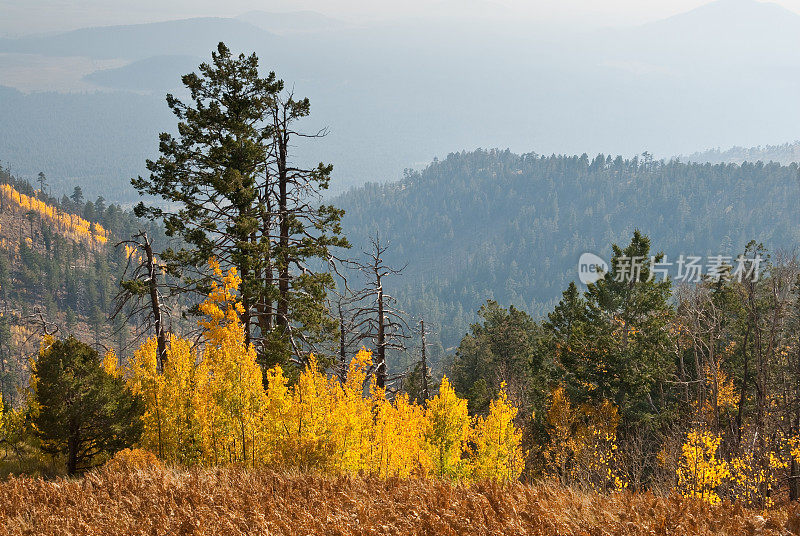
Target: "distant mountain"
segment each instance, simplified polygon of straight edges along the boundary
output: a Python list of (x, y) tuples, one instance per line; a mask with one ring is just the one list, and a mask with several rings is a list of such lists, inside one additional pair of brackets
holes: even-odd
[(313, 11), (273, 12), (259, 11), (250, 11), (235, 18), (276, 34), (309, 33), (342, 29), (348, 25), (344, 22)]
[(197, 67), (204, 59), (197, 56), (176, 55), (178, 56), (158, 56), (135, 61), (122, 67), (96, 71), (85, 76), (84, 80), (103, 87), (118, 89), (140, 91), (157, 91), (162, 92), (181, 87), (180, 73), (185, 74), (196, 71)]
[(677, 157), (683, 161), (694, 162), (727, 163), (741, 164), (743, 162), (775, 162), (787, 165), (791, 163), (800, 163), (800, 141), (779, 145), (769, 145), (746, 148), (742, 147), (733, 147), (727, 150), (713, 149), (701, 152), (696, 152), (685, 156)]
[[(42, 115), (40, 98), (30, 95), (0, 104), (0, 159), (11, 163), (19, 173), (33, 178), (41, 165), (51, 162), (55, 180), (104, 177), (104, 184), (123, 192), (129, 178), (118, 163), (155, 155), (142, 149), (155, 146), (157, 132), (173, 123), (163, 112), (163, 93), (176, 87), (193, 58), (207, 58), (219, 39), (236, 51), (256, 51), (265, 71), (273, 70), (301, 95), (310, 97), (313, 108), (308, 130), (329, 127), (330, 136), (298, 149), (303, 162), (333, 162), (336, 192), (365, 182), (399, 180), (405, 168), (421, 168), (434, 157), (456, 150), (490, 146), (545, 153), (688, 154), (702, 147), (755, 146), (767, 140), (797, 140), (800, 121), (800, 17), (777, 6), (749, 0), (720, 0), (687, 13), (639, 27), (590, 33), (533, 27), (528, 22), (461, 16), (378, 22), (310, 32), (284, 31), (279, 35), (256, 26), (260, 23), (297, 29), (298, 25), (322, 27), (334, 23), (313, 13), (249, 15), (241, 19), (197, 19), (107, 28), (93, 28), (53, 35), (0, 41), (0, 79), (9, 84), (26, 71), (34, 84), (37, 77), (75, 76), (72, 68), (20, 71), (19, 66), (34, 59), (23, 54), (91, 57), (83, 65), (105, 58), (82, 82), (103, 91), (78, 98), (47, 96), (52, 113)], [(94, 114), (95, 108), (106, 109), (108, 88), (153, 96), (153, 101), (132, 97), (119, 113)], [(124, 132), (129, 139), (115, 145), (77, 143), (94, 135), (75, 131), (76, 125), (94, 132)], [(495, 10), (491, 3), (446, 1), (431, 4), (454, 11)], [(145, 125), (141, 117), (152, 117), (157, 125)], [(154, 102), (155, 109), (131, 110)], [(50, 131), (69, 134), (54, 139)], [(67, 168), (71, 176), (54, 175)], [(45, 88), (59, 87), (50, 79)]]
[(737, 256), (751, 239), (762, 242), (769, 248), (791, 250), (800, 245), (800, 184), (797, 165), (759, 164), (693, 164), (604, 157), (516, 155), (508, 151), (480, 151), (452, 154), (397, 183), (367, 185), (340, 196), (334, 202), (346, 210), (344, 229), (356, 252), (377, 232), (391, 246), (386, 261), (397, 268), (407, 265), (401, 276), (384, 282), (398, 298), (400, 307), (413, 314), (423, 314), (444, 348), (456, 345), (475, 318), (476, 309), (489, 298), (506, 305), (512, 304), (538, 315), (550, 311), (570, 281), (577, 281), (579, 255), (588, 251), (609, 259), (611, 242), (626, 246), (636, 228), (651, 237), (654, 251), (663, 251), (673, 264), (680, 254), (707, 257), (713, 255)]
[(735, 71), (744, 79), (760, 78), (762, 84), (775, 82), (761, 77), (766, 75), (777, 76), (781, 70), (800, 67), (800, 15), (776, 4), (751, 0), (717, 0), (693, 10), (635, 28), (618, 30), (608, 40), (609, 46), (603, 50), (607, 57), (657, 66), (672, 74), (679, 75), (704, 73), (709, 80), (719, 75), (721, 71)]
[(271, 46), (276, 42), (274, 36), (256, 26), (240, 20), (221, 18), (194, 18), (189, 19), (143, 24), (88, 28), (57, 34), (0, 40), (0, 52), (50, 55), (55, 56), (84, 56), (94, 58), (125, 58), (134, 60), (167, 54), (172, 55), (208, 55), (219, 41), (231, 42), (249, 51)]

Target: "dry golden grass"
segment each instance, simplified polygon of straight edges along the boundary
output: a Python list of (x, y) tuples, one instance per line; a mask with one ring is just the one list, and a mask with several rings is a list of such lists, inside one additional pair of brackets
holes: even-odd
[(609, 496), (581, 493), (543, 484), (502, 486), (492, 484), (454, 485), (438, 481), (329, 478), (306, 475), (281, 475), (270, 472), (232, 468), (205, 470), (140, 469), (120, 465), (95, 471), (80, 479), (47, 481), (19, 477), (0, 484), (0, 534), (21, 535), (369, 535), (383, 534), (402, 535), (484, 535), (493, 534), (516, 535), (616, 535), (797, 534), (800, 529), (800, 507), (790, 506), (760, 514), (731, 504), (709, 507), (699, 502), (675, 497), (661, 499), (650, 494), (618, 494)]

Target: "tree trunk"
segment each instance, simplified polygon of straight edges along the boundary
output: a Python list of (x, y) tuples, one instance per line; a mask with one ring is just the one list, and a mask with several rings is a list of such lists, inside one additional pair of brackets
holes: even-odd
[(152, 245), (146, 234), (143, 234), (143, 245), (147, 258), (147, 265), (149, 281), (149, 287), (152, 311), (157, 340), (157, 364), (158, 372), (162, 373), (167, 358), (166, 349), (166, 336), (163, 324), (162, 312), (158, 290), (157, 272)]
[(378, 298), (377, 296), (378, 312), (378, 322), (377, 349), (378, 357), (376, 371), (376, 383), (379, 388), (385, 388), (386, 380), (386, 352), (385, 329), (384, 306), (384, 300), (380, 274), (377, 279)]
[(426, 405), (429, 398), (428, 373), (427, 364), (424, 320), (420, 320), (421, 338), (421, 347), (422, 369), (422, 392), (423, 404)]
[(288, 198), (287, 151), (288, 136), (285, 132), (285, 124), (279, 123), (280, 128), (278, 139), (278, 165), (279, 197), (278, 203), (279, 217), (279, 270), (277, 314), (276, 325), (281, 328), (284, 336), (288, 330), (289, 272), (289, 223)]

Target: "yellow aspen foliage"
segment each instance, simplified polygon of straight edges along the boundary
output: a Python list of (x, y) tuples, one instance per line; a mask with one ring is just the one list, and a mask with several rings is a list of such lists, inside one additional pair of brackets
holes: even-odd
[(196, 355), (189, 341), (175, 336), (169, 338), (161, 383), (163, 389), (160, 402), (165, 409), (162, 434), (166, 448), (164, 459), (189, 464), (199, 461), (200, 452), (199, 425), (194, 404), (193, 392), (196, 379)]
[(552, 473), (558, 476), (563, 484), (569, 484), (571, 473), (570, 466), (573, 455), (579, 448), (575, 435), (575, 430), (578, 414), (572, 405), (568, 395), (562, 385), (553, 390), (547, 414), (547, 421), (550, 440), (545, 455)]
[(488, 415), (476, 419), (472, 436), (472, 442), (474, 446), (474, 452), (471, 462), (471, 473), (474, 478), (506, 482), (518, 479), (524, 466), (524, 453), (521, 447), (522, 434), (516, 427), (513, 422), (518, 410), (509, 402), (505, 388), (505, 382), (503, 382), (498, 398), (491, 402)]
[[(320, 370), (314, 354), (292, 386), (279, 365), (267, 370), (265, 390), (253, 347), (246, 345), (237, 296), (240, 280), (234, 268), (223, 274), (218, 262), (210, 262), (216, 280), (207, 299), (202, 304), (203, 355), (197, 356), (187, 340), (171, 337), (163, 371), (159, 374), (156, 368), (157, 341), (150, 338), (135, 354), (123, 372), (131, 390), (143, 397), (147, 406), (141, 447), (157, 454), (161, 460), (184, 463), (265, 465), (277, 469), (302, 469), (328, 474), (370, 474), (381, 477), (437, 476), (487, 478), (505, 482), (518, 478), (522, 469), (521, 434), (512, 423), (518, 411), (510, 404), (504, 390), (491, 406), (488, 417), (472, 421), (467, 413), (467, 401), (459, 398), (445, 377), (438, 393), (424, 408), (402, 394), (390, 400), (368, 375), (373, 354), (363, 347), (351, 361), (344, 383)], [(116, 374), (116, 358), (110, 353), (104, 363), (105, 369)], [(474, 453), (467, 449), (470, 439), (475, 443)]]
[(146, 409), (142, 417), (143, 423), (143, 433), (140, 441), (142, 446), (158, 454), (160, 458), (165, 459), (167, 451), (163, 435), (163, 431), (165, 414), (162, 405), (163, 379), (156, 371), (157, 347), (157, 342), (155, 338), (150, 338), (137, 350), (129, 361), (126, 372), (127, 383), (132, 392), (142, 397), (145, 402)]
[(113, 349), (109, 349), (105, 354), (102, 363), (102, 367), (106, 373), (110, 375), (115, 377), (119, 376), (120, 372), (118, 368), (118, 359)]
[(677, 471), (679, 491), (685, 496), (698, 498), (711, 504), (721, 502), (717, 490), (730, 475), (729, 465), (724, 461), (717, 458), (717, 452), (722, 438), (713, 432), (693, 430), (687, 434), (687, 438), (682, 447), (682, 452)]
[(467, 400), (459, 398), (445, 376), (440, 385), (439, 393), (429, 401), (426, 414), (427, 420), (427, 439), (430, 445), (435, 474), (439, 476), (452, 477), (460, 477), (463, 473), (462, 455), (470, 432), (470, 419), (467, 408)]
[(707, 365), (705, 369), (705, 378), (708, 388), (709, 396), (705, 402), (703, 409), (706, 415), (710, 417), (715, 417), (715, 410), (718, 413), (733, 413), (738, 406), (739, 396), (733, 383), (733, 379), (729, 377), (722, 368), (720, 364), (714, 369)]
[(60, 212), (54, 207), (36, 198), (20, 193), (9, 184), (0, 184), (0, 196), (25, 211), (32, 211), (37, 214), (47, 223), (62, 234), (77, 241), (82, 241), (91, 246), (102, 246), (108, 241), (109, 233), (99, 223), (91, 223), (77, 215)]
[(289, 446), (296, 464), (303, 469), (314, 469), (329, 471), (333, 469), (336, 451), (333, 439), (332, 420), (336, 403), (335, 390), (335, 380), (328, 378), (318, 370), (317, 360), (312, 353), (307, 365), (293, 389), (290, 416), (290, 434), (288, 438)]
[(194, 403), (201, 429), (203, 459), (210, 463), (235, 462), (255, 464), (263, 449), (262, 419), (266, 401), (266, 394), (263, 389), (261, 369), (256, 362), (256, 353), (253, 347), (245, 345), (245, 334), (239, 316), (244, 310), (236, 295), (241, 280), (234, 267), (224, 275), (217, 261), (211, 260), (209, 264), (215, 277), (209, 296), (198, 308), (207, 317), (199, 322), (204, 331), (205, 343), (202, 359), (196, 371), (196, 388)]
[(288, 438), (292, 430), (290, 421), (291, 417), (292, 401), (287, 379), (281, 367), (277, 365), (267, 371), (267, 386), (264, 410), (264, 417), (262, 427), (263, 444), (261, 445), (260, 458), (264, 464), (277, 467), (287, 465), (291, 455), (288, 448)]
[(145, 400), (146, 410), (143, 417), (144, 431), (140, 442), (142, 447), (154, 452), (163, 460), (188, 464), (196, 463), (198, 456), (198, 425), (193, 404), (193, 392), (195, 355), (188, 341), (172, 336), (167, 344), (165, 366), (162, 374), (158, 374), (156, 366), (157, 360), (157, 339), (151, 338), (138, 349), (126, 367), (125, 374), (129, 388)]
[(588, 422), (584, 430), (579, 431), (579, 437), (584, 438), (585, 447), (579, 459), (579, 467), (588, 480), (590, 486), (598, 490), (620, 490), (628, 486), (617, 470), (618, 465), (617, 460), (618, 449), (616, 432), (620, 419), (617, 408), (609, 400), (604, 400), (598, 407), (585, 406), (584, 410), (588, 418)]
[(337, 391), (337, 399), (331, 415), (333, 439), (336, 445), (335, 459), (340, 472), (350, 473), (369, 472), (371, 467), (373, 416), (369, 399), (363, 397), (367, 371), (372, 361), (372, 353), (362, 347), (350, 364), (346, 380)]
[(788, 451), (792, 456), (792, 440), (787, 441), (776, 437), (763, 446), (763, 450), (759, 451), (754, 442), (748, 443), (754, 447), (732, 458), (729, 464), (730, 476), (730, 489), (736, 500), (751, 506), (772, 506), (774, 496), (780, 488), (790, 461), (780, 455), (781, 451)]
[(550, 473), (555, 475), (565, 484), (578, 483), (599, 491), (624, 489), (627, 485), (617, 470), (617, 461), (618, 449), (616, 432), (619, 421), (618, 409), (610, 402), (606, 400), (596, 407), (587, 404), (577, 407), (573, 406), (564, 387), (557, 387), (552, 393), (547, 415), (548, 432), (550, 439), (545, 455)]
[(422, 476), (429, 474), (433, 466), (426, 440), (427, 423), (424, 407), (410, 402), (407, 394), (397, 396), (392, 405), (385, 404), (387, 415), (382, 423), (387, 429), (387, 455), (384, 476), (408, 477), (413, 475)]
[(413, 475), (426, 475), (432, 467), (425, 436), (427, 423), (422, 406), (410, 403), (407, 395), (399, 395), (392, 404), (386, 401), (384, 390), (372, 386), (372, 400), (375, 413), (374, 430), (372, 441), (372, 455), (371, 473), (381, 477), (407, 477)]

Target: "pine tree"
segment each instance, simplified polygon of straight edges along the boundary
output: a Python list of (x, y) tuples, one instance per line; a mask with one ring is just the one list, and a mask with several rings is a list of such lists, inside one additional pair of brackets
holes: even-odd
[[(585, 321), (580, 324), (584, 339), (580, 344), (573, 342), (575, 349), (569, 359), (582, 362), (578, 369), (584, 371), (573, 379), (571, 392), (578, 394), (580, 402), (591, 401), (596, 404), (609, 399), (620, 409), (626, 427), (655, 426), (659, 417), (666, 418), (671, 402), (666, 396), (663, 382), (672, 376), (674, 365), (669, 353), (669, 324), (674, 312), (669, 302), (671, 281), (650, 277), (650, 261), (661, 262), (664, 254), (650, 255), (650, 239), (636, 230), (630, 244), (624, 250), (614, 244), (610, 271), (600, 280), (589, 286), (585, 295), (586, 303)], [(638, 268), (630, 268), (638, 263)]]
[(110, 455), (131, 445), (138, 440), (141, 430), (142, 400), (127, 390), (122, 379), (109, 375), (102, 367), (97, 351), (73, 338), (62, 341), (55, 341), (43, 347), (32, 370), (35, 402), (38, 409), (33, 419), (36, 431), (42, 442), (42, 448), (45, 452), (66, 455), (67, 472), (72, 475), (93, 465), (100, 455)]
[(306, 349), (325, 337), (336, 326), (324, 306), (327, 291), (334, 284), (330, 274), (309, 264), (308, 260), (331, 260), (331, 247), (348, 245), (340, 235), (341, 210), (321, 203), (319, 193), (328, 187), (332, 167), (324, 164), (308, 170), (291, 164), (291, 144), (301, 134), (293, 124), (310, 114), (310, 101), (283, 92), (284, 84), (272, 73), (265, 77), (259, 76), (257, 55), (235, 55), (221, 42), (209, 63), (203, 63), (198, 72), (181, 77), (192, 98), (188, 104), (169, 94), (166, 101), (179, 122), (179, 137), (164, 133), (160, 137), (160, 158), (146, 163), (150, 176), (131, 181), (140, 193), (162, 197), (168, 203), (150, 207), (141, 203), (134, 209), (137, 215), (165, 221), (167, 235), (181, 238), (185, 246), (177, 250), (168, 248), (159, 255), (170, 275), (180, 275), (185, 284), (180, 290), (195, 290), (206, 295), (209, 280), (203, 264), (213, 256), (225, 267), (235, 266), (241, 278), (242, 310), (240, 314), (247, 343), (254, 342), (263, 365), (287, 361), (292, 355), (299, 362)]

